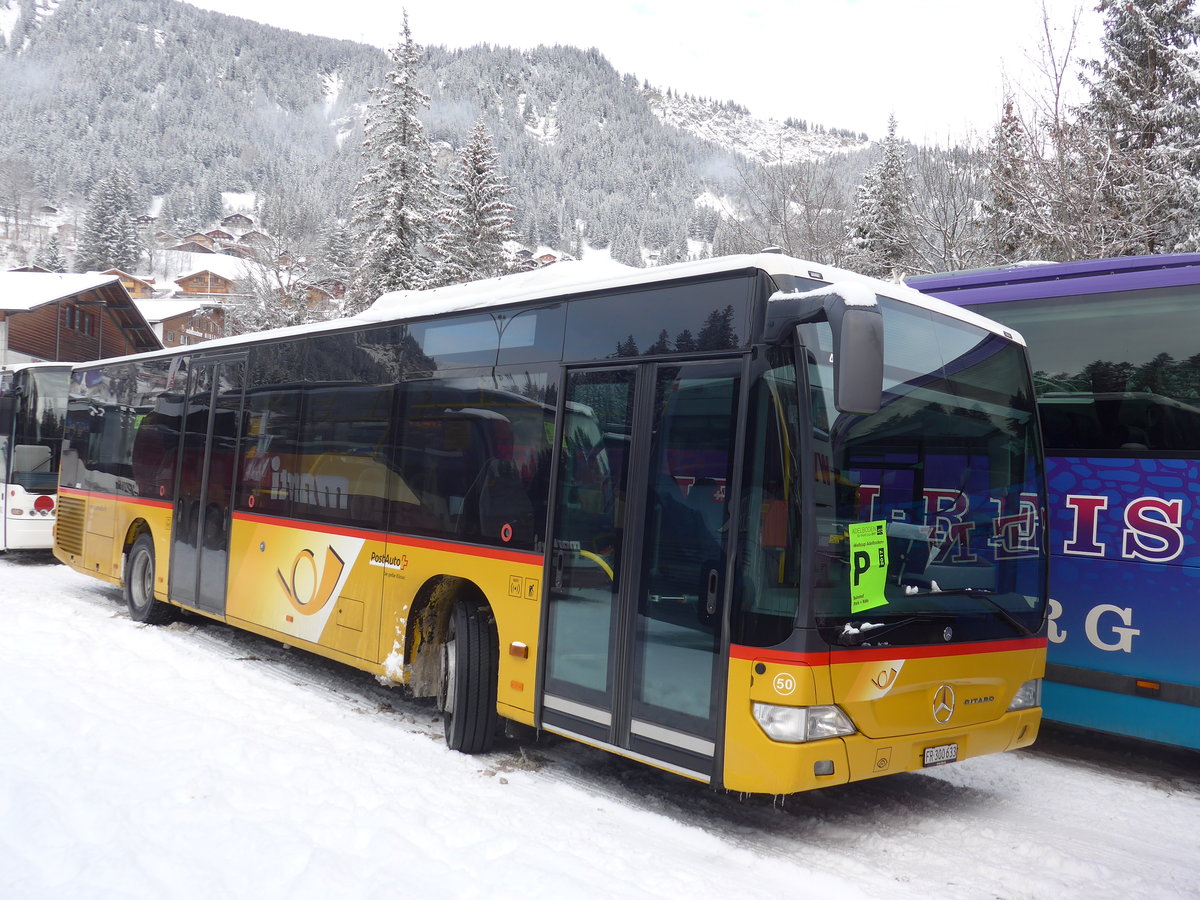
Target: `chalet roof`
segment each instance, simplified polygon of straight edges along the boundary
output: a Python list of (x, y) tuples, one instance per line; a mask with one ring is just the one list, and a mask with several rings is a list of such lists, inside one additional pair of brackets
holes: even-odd
[(194, 253), (204, 253), (211, 254), (215, 252), (206, 245), (193, 241), (187, 241), (171, 249), (175, 251)]
[(102, 273), (67, 274), (25, 271), (0, 272), (0, 311), (8, 312), (27, 311), (64, 299), (103, 290), (114, 284), (120, 287), (120, 281), (116, 276)]
[(138, 352), (161, 349), (162, 345), (117, 276), (98, 272), (67, 274), (32, 272), (1, 272), (0, 277), (0, 311), (11, 313), (27, 312), (42, 306), (64, 300), (95, 303), (106, 307), (110, 316)]
[(154, 285), (154, 279), (151, 277), (142, 277), (114, 268), (103, 271), (103, 274), (110, 275), (114, 275), (135, 281), (152, 288)]
[(187, 300), (133, 300), (134, 304), (149, 323), (158, 323), (182, 315), (207, 310), (222, 308), (220, 304), (209, 301)]
[(233, 277), (213, 270), (213, 269), (206, 268), (196, 270), (182, 274), (173, 280), (175, 283), (179, 283), (199, 275), (209, 275), (227, 281), (231, 281), (235, 280)]
[(204, 233), (205, 236), (213, 239), (226, 240), (233, 240), (233, 235), (225, 231), (219, 229), (215, 229)]
[(251, 218), (241, 213), (234, 213), (225, 217), (221, 220), (221, 224), (226, 226), (246, 224), (249, 225), (254, 223)]
[(203, 255), (198, 254), (186, 259), (180, 258), (174, 268), (176, 274), (173, 281), (206, 271), (211, 272), (233, 281), (246, 279), (252, 267), (243, 257), (211, 252)]

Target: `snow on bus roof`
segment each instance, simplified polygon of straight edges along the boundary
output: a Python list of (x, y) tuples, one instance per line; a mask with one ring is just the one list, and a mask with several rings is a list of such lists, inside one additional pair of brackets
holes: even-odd
[(1024, 343), (1013, 331), (985, 318), (903, 285), (882, 281), (845, 270), (776, 253), (761, 253), (712, 258), (647, 269), (635, 268), (612, 262), (601, 266), (575, 262), (561, 262), (538, 270), (429, 291), (401, 291), (384, 294), (366, 311), (354, 318), (358, 321), (382, 322), (422, 317), (556, 297), (596, 290), (647, 285), (692, 277), (758, 268), (770, 275), (789, 275), (837, 284), (857, 284), (880, 294), (974, 324)]
[(581, 293), (650, 285), (677, 280), (759, 269), (770, 275), (787, 275), (831, 283), (856, 282), (878, 293), (1007, 336), (1023, 345), (1023, 339), (1015, 332), (981, 316), (901, 284), (885, 282), (845, 270), (776, 253), (762, 253), (719, 257), (650, 268), (637, 268), (606, 260), (601, 263), (563, 261), (535, 270), (423, 291), (395, 291), (380, 296), (371, 307), (351, 317), (251, 333), (155, 352), (155, 355), (194, 352), (199, 345), (206, 349), (236, 347), (246, 343), (334, 331), (357, 325), (395, 323), (447, 314), (555, 299)]

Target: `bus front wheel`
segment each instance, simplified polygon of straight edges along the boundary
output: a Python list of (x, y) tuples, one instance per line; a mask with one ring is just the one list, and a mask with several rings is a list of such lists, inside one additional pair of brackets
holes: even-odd
[(154, 596), (155, 570), (155, 552), (153, 539), (149, 533), (143, 533), (135, 541), (128, 554), (124, 583), (124, 592), (131, 619), (140, 623), (152, 625), (165, 624), (171, 620), (173, 611), (169, 605), (156, 600)]
[(484, 752), (490, 749), (499, 724), (496, 706), (498, 657), (497, 640), (490, 613), (483, 604), (469, 601), (460, 601), (455, 603), (448, 619), (446, 638), (441, 648), (440, 671), (438, 698), (443, 717), (445, 739), (450, 749), (469, 754)]

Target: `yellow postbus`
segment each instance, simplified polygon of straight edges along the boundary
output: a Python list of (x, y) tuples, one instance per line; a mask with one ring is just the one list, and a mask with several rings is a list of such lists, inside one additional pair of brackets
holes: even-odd
[(78, 366), (73, 373), (64, 437), (55, 554), (65, 564), (124, 588), (131, 617), (156, 624), (185, 609), (351, 665), (437, 701), (451, 749), (484, 752), (504, 729), (549, 731), (731, 791), (782, 794), (932, 766), (1031, 744), (1039, 728), (1046, 599), (1045, 492), (1030, 372), (1020, 335), (913, 291), (772, 253), (597, 275), (580, 263), (423, 293), (388, 294), (355, 318)]

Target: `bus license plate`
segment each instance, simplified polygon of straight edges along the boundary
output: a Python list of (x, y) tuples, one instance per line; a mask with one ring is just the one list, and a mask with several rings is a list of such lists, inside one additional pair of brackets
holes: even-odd
[(957, 743), (929, 747), (924, 750), (924, 766), (927, 767), (940, 765), (957, 761), (958, 746)]

